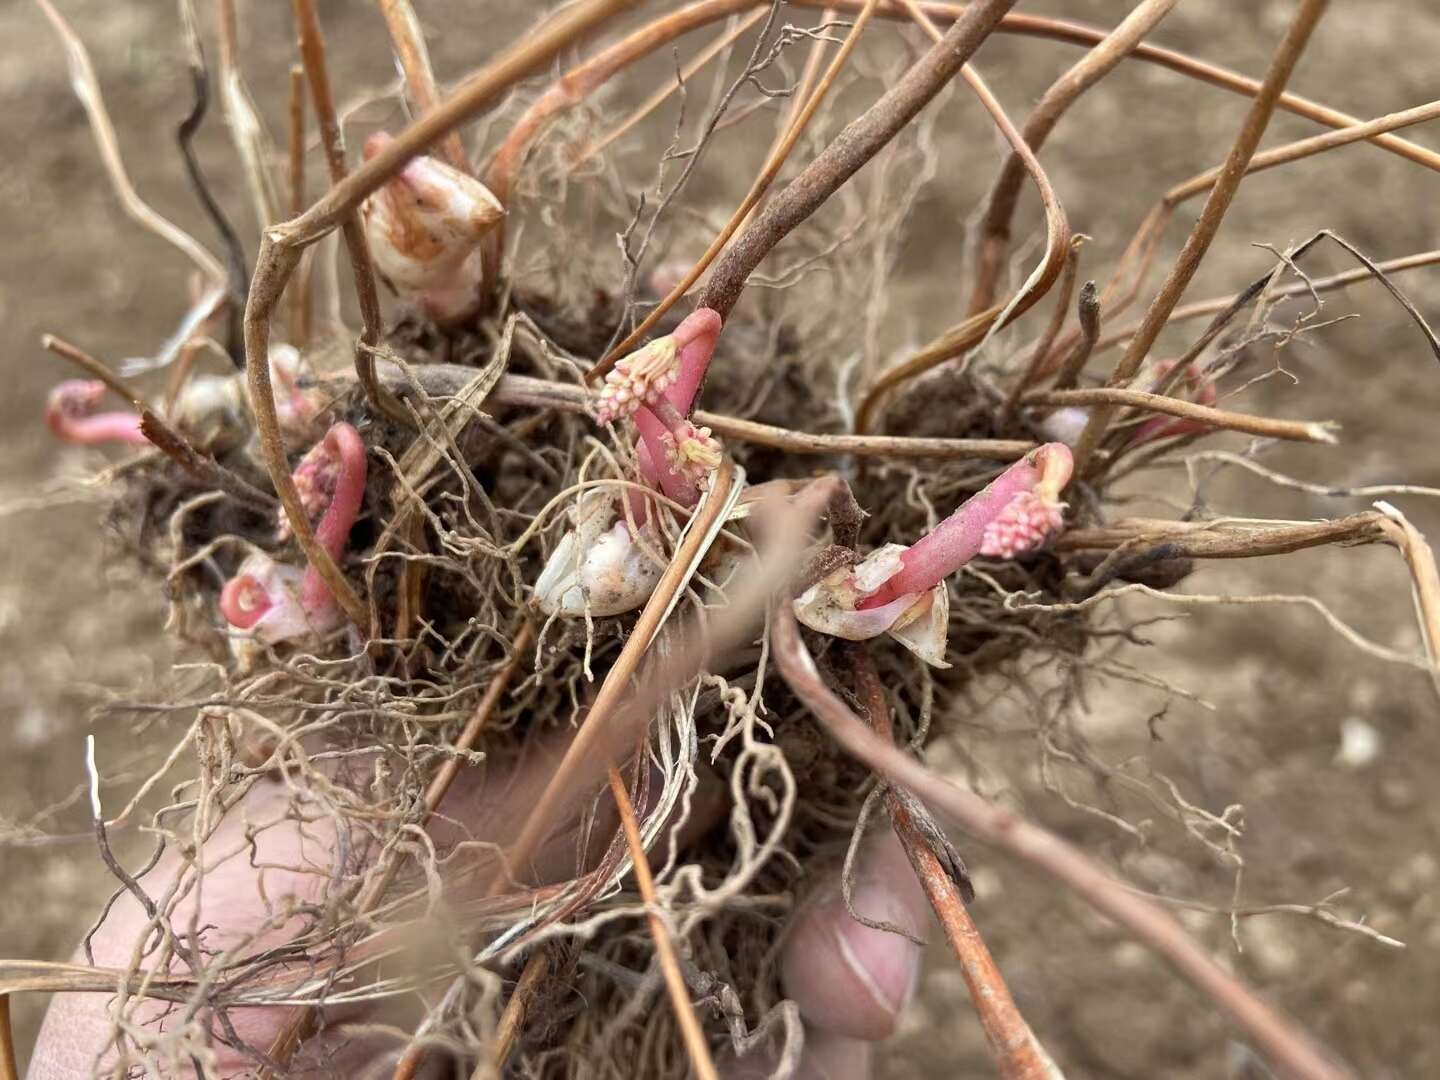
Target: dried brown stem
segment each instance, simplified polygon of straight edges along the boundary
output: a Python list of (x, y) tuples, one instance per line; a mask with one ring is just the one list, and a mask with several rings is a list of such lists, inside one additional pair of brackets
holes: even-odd
[(1078, 269), (1080, 239), (1076, 238), (1071, 245), (1071, 250), (1064, 269), (1051, 318), (1032, 350), (1028, 362), (1008, 393), (1000, 413), (999, 425), (1002, 430), (1010, 426), (1018, 410), (1022, 394), (1038, 381), (1051, 347), (1063, 327), (1072, 297)]
[[(509, 659), (503, 668), (491, 679), (479, 703), (454, 743), (455, 752), (446, 758), (427, 787), (418, 824), (422, 827), (442, 801), (459, 772), (466, 752), (471, 750), (493, 715), (515, 676), (526, 663), (535, 633), (534, 624), (527, 620), (522, 624), (514, 638)], [(270, 1046), (268, 1053), (271, 1060), (282, 1065), (288, 1063), (299, 1048), (315, 1031), (319, 1013), (315, 1006), (303, 1006), (295, 1009)], [(389, 858), (383, 865), (356, 902), (356, 916), (362, 918), (379, 906), (399, 869), (399, 859)], [(411, 1051), (402, 1057), (402, 1065), (412, 1058), (417, 1069), (425, 1054)]]
[(505, 1064), (517, 1040), (539, 988), (549, 971), (550, 961), (548, 952), (540, 947), (528, 960), (501, 1015), (496, 1032), (491, 1060), (479, 1062), (470, 1080), (481, 1080), (502, 1075)]
[[(1381, 510), (1379, 526), (1401, 552), (1411, 570), (1417, 617), (1426, 651), (1433, 664), (1440, 666), (1440, 574), (1433, 550), (1419, 531), (1397, 508), (1385, 503), (1378, 503)], [(1440, 695), (1440, 674), (1432, 673), (1432, 684)]]
[[(602, 377), (616, 362), (634, 349), (643, 338), (703, 275), (766, 194), (856, 46), (879, 1), (867, 0), (856, 21), (816, 88), (765, 163), (743, 200), (697, 262), (632, 332), (614, 347), (587, 372), (586, 379), (593, 380)], [(729, 313), (721, 310), (722, 317)]]
[[(895, 788), (887, 788), (885, 800), (894, 830), (956, 956), (1002, 1080), (1055, 1080), (1060, 1075), (1020, 1012), (1001, 973), (968, 910), (959, 886), (915, 821), (909, 805)], [(884, 690), (869, 649), (862, 643), (851, 649), (860, 704), (876, 736), (893, 743), (893, 730)]]
[(216, 489), (263, 514), (273, 515), (279, 505), (277, 498), (260, 490), (198, 450), (181, 434), (148, 408), (142, 408), (140, 429), (147, 439), (186, 472), (203, 484)]
[[(1372, 120), (1296, 141), (1256, 154), (1247, 165), (1247, 174), (1262, 171), (1309, 157), (1322, 152), (1371, 138), (1376, 134), (1395, 130), (1421, 123), (1440, 117), (1440, 101), (1433, 101), (1425, 104), (1379, 117)], [(1214, 186), (1221, 174), (1221, 167), (1215, 167), (1173, 187), (1164, 195), (1166, 205), (1174, 206)]]
[(1292, 421), (1230, 412), (1159, 394), (1113, 387), (1054, 391), (1035, 391), (1024, 396), (1027, 403), (1052, 406), (1097, 406), (1096, 410), (1128, 407), (1200, 421), (1212, 427), (1271, 438), (1331, 444), (1337, 441), (1332, 431), (1339, 426), (1329, 421)]
[[(393, 420), (408, 425), (412, 422), (409, 414), (375, 378), (373, 355), (366, 347), (378, 344), (384, 332), (374, 272), (364, 231), (354, 208), (341, 215), (339, 222), (350, 260), (362, 319), (361, 336), (355, 352), (355, 369), (368, 400), (383, 414)], [(313, 0), (292, 0), (304, 68), (311, 89), (312, 101), (332, 184), (339, 187), (348, 175), (343, 139), (330, 86), (323, 38)]]
[[(1047, 89), (1025, 120), (1021, 133), (1026, 145), (1037, 152), (1065, 112), (1078, 98), (1117, 66), (1170, 11), (1179, 0), (1141, 0), (1119, 25)], [(992, 189), (980, 228), (974, 287), (970, 304), (971, 315), (993, 305), (997, 284), (1009, 242), (1010, 227), (1025, 176), (1025, 162), (1014, 152), (1005, 163)]]
[[(1275, 53), (1260, 90), (1250, 108), (1218, 178), (1191, 233), (1135, 336), (1110, 377), (1110, 387), (1122, 386), (1133, 379), (1208, 250), (1261, 139), (1280, 96), (1312, 32), (1327, 7), (1328, 0), (1301, 0), (1293, 21)], [(1105, 403), (1094, 410), (1075, 449), (1075, 476), (1083, 476), (1113, 417), (1116, 406)]]
[(928, 51), (881, 98), (849, 125), (793, 180), (777, 194), (716, 263), (698, 304), (727, 317), (737, 302), (750, 273), (780, 240), (806, 219), (899, 133), (950, 81), (996, 27), (1013, 0), (979, 0), (967, 6), (941, 40)]
[[(911, 459), (965, 459), (1014, 461), (1034, 449), (1036, 444), (1025, 440), (849, 435), (804, 432), (698, 409), (692, 416), (695, 423), (709, 427), (718, 436), (799, 454), (852, 454), (857, 456)], [(500, 377), (484, 402), (550, 409), (588, 415), (594, 397), (582, 386), (526, 376), (506, 374)], [(452, 396), (474, 378), (474, 369), (454, 365), (430, 364), (416, 370), (414, 375), (426, 392), (439, 397)], [(381, 369), (381, 379), (389, 383), (394, 375), (387, 369)], [(396, 378), (392, 385), (402, 392), (409, 383)]]
[(647, 907), (647, 916), (656, 954), (689, 1059), (691, 1075), (707, 1080), (720, 1080), (686, 985), (666, 922), (658, 913), (658, 897), (641, 836), (634, 806), (618, 769), (612, 764), (608, 770), (609, 786), (617, 808), (640, 894)]
[(55, 335), (46, 333), (40, 337), (41, 346), (48, 351), (78, 366), (93, 378), (105, 384), (107, 388), (137, 410), (144, 408), (145, 398), (140, 391), (125, 380), (108, 365), (77, 346)]
[(41, 339), (42, 347), (75, 364), (96, 379), (141, 414), (141, 429), (150, 442), (198, 480), (263, 513), (273, 513), (277, 505), (277, 500), (223, 467), (212, 458), (200, 452), (180, 433), (163, 420), (147, 406), (139, 391), (125, 381), (108, 365), (76, 346), (51, 334), (44, 334)]
[[(1198, 59), (1180, 51), (1141, 43), (1130, 54), (1131, 58), (1165, 67), (1182, 75), (1237, 94), (1253, 97), (1261, 90), (1261, 82), (1223, 67)], [(1009, 13), (999, 27), (999, 32), (1048, 39), (1091, 48), (1103, 42), (1108, 31), (1084, 24), (1046, 16)], [(1332, 128), (1341, 128), (1360, 123), (1358, 118), (1287, 91), (1279, 99), (1278, 108)], [(1440, 171), (1440, 153), (1393, 135), (1376, 135), (1371, 140), (1375, 145), (1434, 171)], [(966, 9), (962, 4), (921, 0), (920, 7), (934, 19), (953, 22)], [(790, 0), (798, 7), (832, 7), (840, 11), (855, 11), (864, 0)], [(901, 0), (890, 0), (879, 14), (883, 17), (904, 18)]]
[[(1338, 273), (1330, 276), (1294, 283), (1269, 290), (1267, 295), (1272, 301), (1342, 288), (1351, 284), (1373, 279), (1374, 275), (1370, 269), (1363, 268)], [(1226, 311), (1233, 305), (1234, 297), (1227, 295), (1179, 306), (1172, 313), (1167, 325), (1213, 315)], [(1376, 268), (1387, 274), (1440, 264), (1440, 248), (1376, 263)], [(1140, 329), (1137, 321), (1101, 337), (1095, 347), (1096, 351), (1106, 350), (1130, 339)]]
[(680, 70), (678, 77), (669, 79), (621, 122), (604, 135), (588, 143), (577, 155), (569, 167), (575, 169), (603, 151), (631, 130), (676, 93), (713, 59), (727, 49), (766, 15), (766, 9), (757, 8), (708, 45)]
[(1378, 542), (1386, 538), (1385, 515), (1371, 511), (1316, 523), (1280, 524), (1259, 521), (1229, 520), (1218, 522), (1178, 522), (1161, 519), (1125, 519), (1103, 527), (1067, 530), (1052, 545), (1056, 551), (1114, 550), (1125, 547), (1127, 555), (1148, 558), (1247, 558), (1289, 553), (1308, 548), (1333, 544), (1358, 544)]
[(1053, 387), (1062, 390), (1074, 387), (1099, 340), (1101, 328), (1101, 307), (1097, 290), (1094, 281), (1088, 281), (1082, 287), (1077, 306), (1077, 313), (1080, 330), (1078, 339), (1060, 364)]
[(1161, 956), (1235, 1022), (1279, 1070), (1304, 1080), (1343, 1080), (1353, 1074), (1336, 1064), (1304, 1033), (1211, 959), (1171, 916), (1150, 901), (1124, 887), (1074, 846), (1013, 812), (945, 780), (868, 728), (835, 693), (825, 686), (802, 640), (790, 604), (781, 602), (774, 609), (772, 631), (776, 664), (789, 685), (840, 747), (894, 784), (903, 785), (930, 808), (941, 812), (976, 837), (1001, 848), (1055, 879)]
[(9, 994), (0, 994), (0, 1080), (19, 1080), (19, 1077), (10, 1012)]
[[(407, 94), (413, 113), (422, 115), (434, 109), (439, 100), (435, 77), (421, 27), (409, 0), (377, 0), (405, 76)], [(440, 140), (441, 152), (451, 165), (467, 174), (471, 172), (470, 162), (458, 133), (451, 131)]]
[[(303, 66), (293, 65), (289, 74), (289, 106), (288, 159), (289, 211), (292, 215), (301, 213), (305, 206), (305, 76)], [(296, 347), (303, 349), (309, 341), (311, 321), (311, 304), (308, 273), (303, 265), (289, 288), (288, 341)]]
[[(264, 460), (298, 542), (349, 616), (364, 628), (368, 622), (368, 612), (326, 551), (316, 541), (289, 473), (280, 436), (269, 372), (269, 334), (273, 310), (300, 261), (303, 249), (352, 216), (362, 201), (414, 157), (450, 131), (494, 103), (509, 86), (542, 65), (608, 17), (638, 2), (634, 0), (590, 0), (573, 6), (529, 38), (505, 50), (492, 63), (466, 80), (448, 100), (410, 125), (369, 162), (341, 180), (303, 215), (263, 233), (245, 314), (245, 335), (249, 384)], [(372, 364), (373, 353), (362, 338), (357, 356), (357, 375)]]

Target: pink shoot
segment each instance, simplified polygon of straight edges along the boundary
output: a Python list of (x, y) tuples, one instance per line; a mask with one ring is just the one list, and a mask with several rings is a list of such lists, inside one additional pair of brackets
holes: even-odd
[(979, 554), (1009, 558), (1035, 548), (1063, 524), (1059, 497), (1074, 469), (1070, 448), (1061, 443), (1047, 443), (1014, 464), (983, 490), (970, 498), (931, 532), (900, 555), (901, 568), (855, 606), (861, 611), (886, 605), (903, 596), (925, 592)]
[(113, 443), (135, 446), (149, 446), (149, 441), (141, 431), (139, 414), (132, 411), (97, 412), (107, 392), (106, 386), (98, 380), (66, 380), (54, 387), (48, 397), (44, 415), (45, 424), (57, 438), (73, 444), (94, 445)]
[(722, 324), (718, 313), (703, 307), (684, 319), (673, 334), (654, 340), (618, 362), (607, 376), (596, 408), (597, 418), (603, 424), (630, 415), (643, 442), (636, 455), (641, 478), (684, 506), (693, 506), (698, 501), (702, 479), (719, 465), (722, 450), (707, 428), (694, 426), (687, 418), (711, 360)]
[[(272, 642), (303, 636), (306, 631), (323, 632), (339, 624), (341, 613), (333, 594), (313, 566), (307, 566), (296, 584), (294, 568), (282, 566), (265, 556), (252, 556), (222, 590), (219, 609), (230, 624)], [(336, 561), (340, 560), (363, 501), (367, 471), (364, 443), (355, 427), (340, 421), (303, 459), (292, 474), (308, 514), (320, 514), (315, 530), (317, 540)]]

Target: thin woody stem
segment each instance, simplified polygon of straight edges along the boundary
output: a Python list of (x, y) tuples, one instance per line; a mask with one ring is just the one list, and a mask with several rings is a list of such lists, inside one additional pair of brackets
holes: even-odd
[[(289, 110), (288, 155), (289, 211), (292, 215), (301, 213), (305, 206), (305, 105), (304, 96), (306, 80), (303, 66), (293, 65), (289, 74)], [(309, 341), (311, 320), (311, 296), (307, 268), (303, 266), (290, 286), (288, 318), (288, 339), (290, 344), (303, 349)]]
[[(694, 424), (709, 427), (716, 436), (770, 447), (791, 453), (811, 455), (852, 454), (857, 456), (925, 459), (1014, 461), (1039, 445), (1028, 440), (889, 436), (810, 433), (698, 409), (690, 416)], [(507, 373), (500, 378), (484, 401), (495, 404), (525, 406), (586, 415), (592, 408), (593, 396), (578, 385)], [(475, 377), (473, 368), (431, 363), (415, 370), (415, 377), (426, 392), (436, 396), (452, 396)], [(403, 392), (409, 384), (396, 378), (391, 385)], [(381, 378), (392, 383), (392, 372), (383, 369)]]
[(540, 947), (528, 960), (499, 1020), (490, 1059), (480, 1061), (472, 1075), (471, 1080), (489, 1080), (502, 1074), (505, 1063), (516, 1042), (540, 986), (549, 972), (550, 962), (548, 951)]
[[(1171, 10), (1179, 0), (1144, 0), (1109, 34), (1049, 87), (1024, 121), (1021, 131), (1025, 144), (1037, 152), (1068, 108), (1121, 62)], [(972, 314), (991, 306), (1009, 241), (1010, 226), (1019, 198), (1025, 172), (1023, 159), (1013, 152), (1005, 163), (989, 195), (987, 209), (981, 223), (974, 288), (969, 308)]]
[[(1329, 0), (1301, 0), (1299, 8), (1267, 71), (1260, 93), (1256, 96), (1202, 212), (1168, 276), (1110, 378), (1109, 387), (1120, 387), (1133, 379), (1195, 273), (1214, 238), (1270, 120), (1278, 100), (1310, 36), (1326, 8)], [(1077, 477), (1084, 474), (1114, 415), (1116, 404), (1102, 404), (1093, 411), (1075, 451)]]
[[(376, 379), (372, 352), (366, 347), (378, 344), (384, 334), (375, 278), (367, 242), (357, 213), (353, 208), (339, 219), (352, 269), (362, 321), (362, 331), (355, 353), (356, 372), (368, 399), (378, 410), (391, 419), (408, 425), (412, 422), (408, 413)], [(330, 85), (324, 44), (313, 0), (293, 0), (294, 17), (299, 35), (301, 53), (332, 184), (341, 185), (348, 173), (342, 136)]]
[(781, 602), (773, 608), (772, 632), (777, 666), (791, 688), (840, 747), (891, 782), (905, 786), (930, 808), (941, 812), (977, 838), (1000, 847), (1054, 878), (1169, 962), (1244, 1031), (1260, 1052), (1285, 1073), (1303, 1080), (1348, 1080), (1353, 1074), (1336, 1064), (1304, 1033), (1211, 959), (1171, 916), (1154, 903), (1123, 886), (1071, 844), (1022, 817), (940, 777), (869, 729), (840, 697), (825, 686), (802, 640), (790, 604)]
[(682, 68), (678, 76), (669, 79), (629, 115), (604, 135), (593, 140), (582, 149), (567, 168), (573, 170), (584, 164), (616, 142), (690, 82), (709, 62), (732, 46), (736, 40), (767, 15), (765, 8), (758, 8), (740, 20), (708, 45)]
[[(815, 89), (768, 158), (743, 200), (697, 262), (635, 329), (587, 372), (586, 379), (591, 380), (601, 377), (621, 358), (631, 351), (659, 321), (695, 284), (725, 247), (766, 194), (856, 46), (879, 1), (867, 0), (858, 18)], [(712, 306), (702, 301), (700, 307)], [(722, 317), (729, 314), (721, 310)]]
[(1231, 412), (1164, 395), (1115, 387), (1032, 392), (1023, 396), (1026, 403), (1059, 407), (1068, 406), (1095, 406), (1110, 409), (1127, 407), (1199, 421), (1215, 428), (1237, 431), (1262, 437), (1330, 444), (1337, 442), (1333, 432), (1337, 425), (1329, 421), (1293, 421)]
[[(427, 113), (437, 107), (439, 96), (433, 69), (419, 21), (409, 0), (378, 0), (405, 77), (407, 96), (416, 115)], [(468, 175), (473, 171), (458, 132), (451, 131), (440, 140), (441, 152), (451, 165)]]
[[(1263, 86), (1260, 81), (1173, 49), (1141, 43), (1129, 54), (1132, 59), (1165, 67), (1179, 74), (1237, 94), (1255, 97)], [(1085, 24), (1052, 17), (1024, 14), (1008, 14), (998, 28), (999, 32), (1040, 38), (1089, 47), (1103, 43), (1108, 31)], [(1329, 127), (1341, 128), (1360, 123), (1360, 119), (1299, 95), (1287, 92), (1279, 98), (1278, 108)], [(1393, 135), (1376, 135), (1370, 141), (1375, 145), (1434, 171), (1440, 171), (1440, 153)], [(966, 10), (962, 4), (920, 0), (919, 7), (934, 19), (952, 22)], [(789, 0), (799, 7), (832, 7), (840, 11), (856, 11), (864, 0)], [(904, 18), (901, 0), (890, 0), (880, 13), (881, 17)]]
[(698, 304), (727, 317), (740, 297), (750, 273), (780, 240), (806, 219), (899, 133), (947, 85), (990, 34), (1015, 0), (979, 0), (967, 6), (939, 43), (933, 46), (880, 99), (849, 125), (757, 215), (716, 263)]
[(720, 1080), (685, 983), (673, 942), (666, 924), (657, 911), (658, 897), (640, 832), (635, 809), (620, 773), (613, 764), (607, 769), (610, 789), (617, 808), (640, 894), (647, 907), (647, 917), (659, 964), (689, 1059), (692, 1075), (704, 1080)]
[[(968, 910), (959, 887), (919, 828), (901, 795), (893, 787), (886, 790), (885, 799), (892, 826), (954, 952), (1002, 1080), (1053, 1080), (1058, 1074), (1018, 1008), (1003, 977)], [(888, 702), (871, 654), (863, 643), (858, 643), (849, 650), (855, 662), (856, 687), (861, 706), (876, 736), (887, 741), (894, 741)]]
[[(1297, 282), (1270, 290), (1266, 294), (1273, 301), (1337, 289), (1374, 278), (1372, 271), (1366, 267), (1306, 281)], [(1179, 306), (1172, 313), (1167, 325), (1212, 315), (1226, 311), (1233, 305), (1234, 296), (1228, 295)], [(1440, 248), (1376, 263), (1376, 269), (1388, 274), (1440, 264)], [(1094, 351), (1103, 351), (1125, 342), (1137, 332), (1140, 324), (1135, 322), (1099, 337)]]

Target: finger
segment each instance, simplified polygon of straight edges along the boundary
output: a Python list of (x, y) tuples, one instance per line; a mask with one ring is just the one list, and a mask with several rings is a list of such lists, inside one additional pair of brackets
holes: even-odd
[[(781, 979), (786, 995), (795, 1001), (808, 1027), (852, 1039), (877, 1040), (891, 1036), (912, 993), (919, 973), (920, 949), (913, 941), (893, 932), (874, 929), (856, 921), (846, 909), (837, 876), (816, 891), (794, 920), (781, 957)], [(922, 938), (930, 923), (928, 903), (897, 839), (888, 829), (864, 853), (856, 873), (852, 897), (855, 910), (871, 921), (893, 924), (913, 936)]]

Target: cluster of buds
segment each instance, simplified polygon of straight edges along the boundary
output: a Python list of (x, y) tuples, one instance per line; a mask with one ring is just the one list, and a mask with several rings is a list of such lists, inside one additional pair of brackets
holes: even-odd
[[(379, 273), (400, 296), (414, 303), (425, 315), (441, 323), (457, 323), (473, 315), (480, 305), (484, 269), (480, 241), (505, 215), (499, 200), (477, 179), (430, 156), (415, 157), (363, 203), (361, 213), (371, 254)], [(393, 140), (388, 134), (378, 133), (367, 139), (363, 154), (368, 161)]]
[[(1207, 432), (1214, 429), (1202, 421), (1182, 417), (1154, 416), (1137, 426), (1126, 443), (1133, 448), (1161, 439)], [(1089, 421), (1090, 409), (1086, 407), (1069, 406), (1055, 409), (1040, 422), (1040, 430), (1048, 437), (1072, 446), (1076, 445)], [(1190, 389), (1194, 402), (1212, 407), (1219, 398), (1215, 382), (1198, 364), (1190, 364), (1180, 379)], [(1157, 392), (1164, 386), (1175, 366), (1175, 360), (1155, 364), (1153, 374), (1144, 387), (1148, 392)]]
[(1047, 443), (1018, 461), (911, 547), (887, 544), (854, 566), (838, 569), (808, 588), (793, 604), (798, 619), (813, 629), (849, 640), (862, 640), (888, 633), (932, 665), (943, 667), (948, 619), (948, 595), (944, 580), (976, 556), (1011, 559), (1038, 548), (1063, 527), (1064, 504), (1059, 499), (1073, 472), (1073, 456), (1063, 443)]
[[(232, 627), (265, 644), (315, 639), (339, 626), (344, 619), (336, 598), (312, 564), (303, 570), (277, 562), (266, 554), (252, 554), (222, 589), (219, 604), (221, 614)], [(320, 516), (315, 528), (316, 541), (338, 562), (347, 546), (349, 533), (362, 507), (367, 471), (365, 448), (357, 429), (343, 421), (332, 426), (322, 440), (307, 453), (293, 476), (309, 514)]]
[(642, 440), (637, 452), (637, 466), (645, 482), (686, 507), (696, 505), (704, 481), (720, 464), (723, 451), (708, 429), (694, 425), (688, 418), (723, 327), (719, 314), (702, 307), (683, 320), (672, 334), (653, 341), (619, 361), (607, 375), (596, 406), (596, 417), (603, 423), (630, 418)]
[[(722, 323), (718, 312), (701, 308), (683, 320), (673, 333), (651, 342), (620, 360), (608, 374), (595, 404), (595, 417), (602, 423), (630, 420), (641, 438), (636, 450), (636, 468), (644, 484), (686, 507), (696, 506), (704, 483), (722, 461), (722, 447), (708, 429), (687, 419), (714, 351)], [(646, 498), (631, 493), (628, 518), (621, 513), (622, 505), (608, 493), (593, 492), (580, 499), (572, 527), (556, 546), (535, 585), (536, 602), (543, 612), (568, 616), (611, 616), (638, 608), (649, 598), (659, 580), (660, 568), (644, 547), (660, 548)]]

